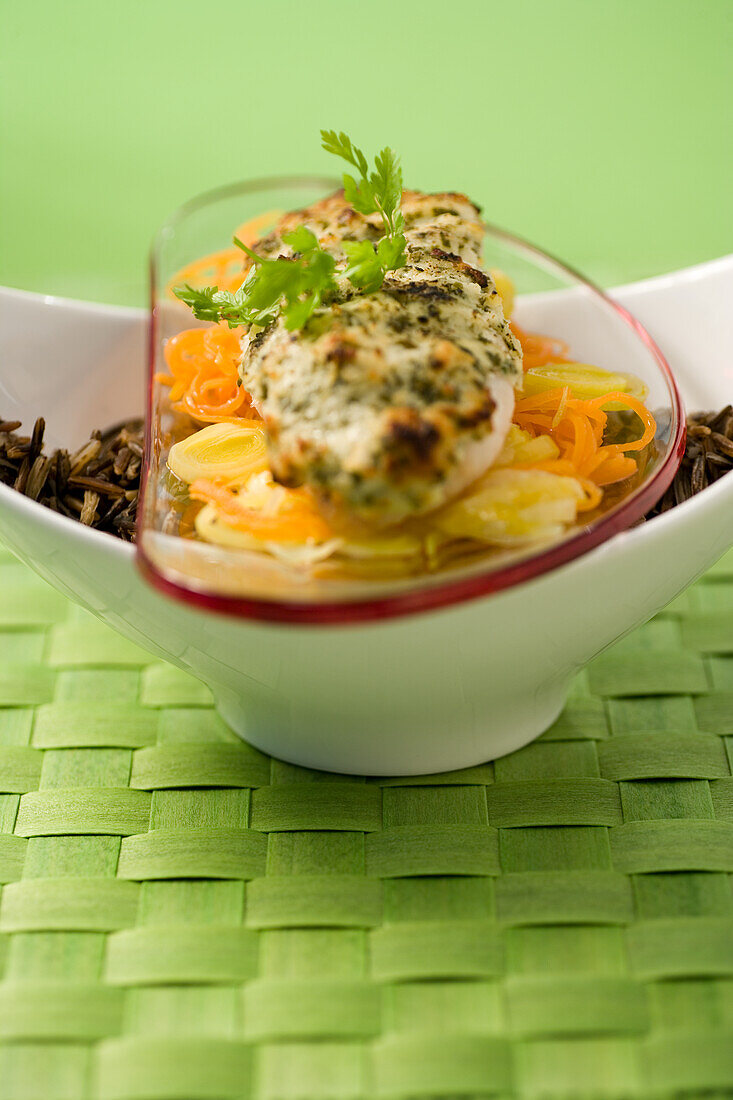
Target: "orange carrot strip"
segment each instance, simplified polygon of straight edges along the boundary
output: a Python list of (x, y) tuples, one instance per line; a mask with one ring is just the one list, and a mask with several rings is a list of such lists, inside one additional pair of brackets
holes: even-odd
[(637, 465), (633, 458), (621, 455), (617, 455), (609, 458), (600, 463), (593, 472), (592, 477), (596, 484), (603, 486), (609, 485), (626, 479), (636, 473)]
[[(636, 461), (625, 452), (641, 450), (651, 442), (656, 430), (656, 423), (652, 414), (639, 400), (625, 393), (611, 392), (593, 400), (583, 400), (570, 397), (567, 387), (557, 387), (552, 390), (517, 400), (513, 422), (532, 435), (548, 434), (558, 446), (560, 454), (553, 467), (556, 472), (574, 476), (583, 483), (590, 481), (598, 487), (621, 481), (633, 475), (637, 469)], [(603, 408), (611, 403), (619, 404), (632, 411), (641, 419), (645, 429), (638, 439), (616, 444), (602, 444), (608, 417)], [(544, 464), (536, 468), (549, 468)]]
[(592, 409), (601, 409), (604, 404), (617, 403), (622, 404), (634, 412), (641, 420), (645, 429), (642, 435), (638, 440), (615, 445), (622, 451), (632, 450), (636, 451), (644, 449), (654, 438), (656, 431), (656, 423), (655, 418), (642, 402), (628, 394), (620, 392), (612, 392), (587, 402), (588, 406)]

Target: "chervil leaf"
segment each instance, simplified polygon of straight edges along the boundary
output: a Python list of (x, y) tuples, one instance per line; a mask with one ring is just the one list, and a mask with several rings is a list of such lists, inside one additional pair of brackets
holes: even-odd
[(196, 318), (207, 321), (218, 321), (220, 317), (220, 306), (214, 300), (214, 295), (219, 291), (217, 287), (194, 288), (189, 283), (174, 288), (173, 293), (190, 308)]
[(245, 284), (234, 294), (227, 291), (219, 291), (217, 287), (194, 288), (187, 284), (173, 289), (173, 294), (191, 308), (195, 317), (207, 321), (226, 321), (230, 327), (251, 323), (250, 309), (246, 301)]
[[(283, 235), (283, 240), (292, 250), (293, 256), (264, 259), (235, 236), (234, 243), (253, 261), (248, 275), (235, 293), (212, 287), (195, 288), (189, 285), (174, 288), (174, 295), (190, 307), (196, 318), (207, 321), (224, 321), (231, 327), (242, 325), (269, 325), (281, 314), (288, 330), (302, 328), (315, 310), (337, 291), (335, 259), (331, 253), (321, 248), (316, 234), (302, 225)], [(343, 243), (348, 262), (344, 274), (354, 287), (370, 294), (382, 285), (386, 272), (405, 266), (404, 219), (401, 212), (402, 176), (398, 159), (388, 146), (375, 158), (375, 170), (370, 174), (366, 157), (346, 134), (323, 130), (321, 134), (324, 149), (344, 159), (358, 171), (360, 178), (344, 173), (345, 199), (358, 211), (366, 215), (381, 212), (385, 233), (376, 247), (369, 241)]]
[(309, 287), (321, 291), (331, 287), (336, 264), (334, 257), (328, 252), (318, 247), (308, 258), (308, 263), (303, 269)]
[(365, 178), (359, 183), (348, 173), (343, 174), (344, 195), (347, 202), (359, 212), (366, 215), (374, 213), (379, 209), (375, 199), (371, 183)]
[(290, 246), (295, 253), (306, 253), (318, 248), (318, 241), (315, 235), (305, 226), (300, 226), (288, 233), (283, 234), (282, 240)]
[(377, 254), (380, 262), (386, 270), (396, 270), (405, 266), (405, 249), (406, 241), (404, 235), (398, 234), (393, 237), (385, 237), (381, 239), (377, 247)]
[(344, 242), (343, 248), (349, 260), (345, 275), (354, 286), (368, 293), (376, 291), (383, 283), (385, 271), (383, 266), (373, 245), (368, 240), (359, 242)]
[(317, 300), (315, 295), (311, 294), (305, 298), (297, 300), (286, 306), (283, 312), (284, 323), (286, 328), (291, 331), (304, 327), (317, 305)]
[(298, 295), (300, 281), (297, 261), (279, 260), (265, 261), (257, 268), (257, 273), (250, 286), (247, 298), (247, 304), (252, 314), (269, 313), (277, 307), (284, 296), (287, 300)]
[(370, 180), (373, 190), (379, 201), (381, 210), (391, 230), (393, 227), (393, 217), (400, 207), (402, 195), (402, 175), (398, 159), (391, 148), (385, 147), (375, 158), (376, 171), (371, 175)]
[[(395, 270), (405, 265), (404, 218), (401, 211), (401, 203), (403, 184), (399, 159), (388, 145), (375, 157), (375, 170), (369, 175), (367, 161), (361, 150), (354, 146), (346, 134), (333, 131), (321, 131), (323, 146), (327, 151), (344, 159), (360, 171), (361, 177), (358, 181), (348, 173), (343, 174), (344, 196), (353, 208), (364, 215), (381, 212), (385, 235), (378, 245), (378, 261), (382, 269), (382, 279), (386, 270)], [(374, 260), (365, 254), (360, 261), (352, 260), (346, 273), (351, 282), (361, 289), (381, 285), (371, 273), (376, 270)]]
[(349, 137), (343, 132), (338, 134), (334, 131), (321, 130), (322, 147), (328, 152), (341, 157), (354, 166), (361, 173), (362, 177), (366, 177), (368, 172), (368, 163), (364, 154), (358, 147), (353, 146)]

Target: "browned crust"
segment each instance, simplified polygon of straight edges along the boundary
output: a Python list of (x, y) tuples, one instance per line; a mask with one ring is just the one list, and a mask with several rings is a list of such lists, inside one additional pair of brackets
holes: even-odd
[(460, 256), (454, 253), (447, 252), (440, 248), (434, 247), (431, 251), (431, 256), (437, 259), (454, 263), (457, 268), (465, 275), (484, 289), (489, 286), (489, 280), (486, 274), (482, 271), (464, 262)]
[[(381, 229), (381, 218), (378, 214), (366, 216), (359, 213), (346, 201), (343, 189), (340, 189), (306, 207), (286, 213), (280, 220), (272, 233), (262, 239), (262, 243), (274, 242), (275, 238), (307, 221), (343, 227), (352, 225), (356, 228), (375, 223), (375, 229)], [(466, 204), (479, 215), (481, 209), (464, 193), (450, 192), (427, 193), (411, 190), (402, 190), (402, 212), (408, 217), (417, 207), (418, 211), (427, 201), (436, 206), (442, 202), (449, 206), (459, 204)]]
[(442, 436), (437, 426), (426, 416), (413, 407), (397, 407), (389, 410), (384, 419), (384, 429), (382, 436), (385, 470), (392, 474), (407, 470), (413, 471), (433, 467), (435, 453), (441, 444)]

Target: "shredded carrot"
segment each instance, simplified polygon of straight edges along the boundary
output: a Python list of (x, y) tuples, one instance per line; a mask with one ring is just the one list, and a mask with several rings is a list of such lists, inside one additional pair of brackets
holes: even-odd
[(241, 351), (238, 335), (223, 324), (206, 328), (198, 328), (185, 330), (168, 340), (163, 353), (171, 375), (157, 375), (158, 380), (170, 386), (170, 399), (173, 407), (204, 423), (225, 422), (242, 418), (254, 418), (259, 416), (252, 407), (249, 395), (240, 384), (238, 368)]
[[(227, 290), (234, 293), (239, 287), (252, 263), (238, 247), (231, 246), (197, 259), (178, 271), (169, 282), (167, 290), (169, 296), (173, 298), (172, 287), (182, 284), (189, 284), (195, 287), (216, 286), (221, 290)], [(256, 217), (242, 224), (236, 231), (234, 235), (250, 247), (256, 242), (262, 230), (273, 224), (281, 215), (281, 211), (273, 210)]]
[(549, 363), (564, 363), (573, 361), (569, 354), (569, 346), (563, 341), (558, 338), (525, 332), (512, 320), (511, 328), (521, 345), (523, 352), (523, 365), (525, 370), (545, 365)]
[[(518, 403), (514, 422), (535, 434), (548, 433), (554, 438), (561, 450), (561, 462), (570, 464), (566, 470), (585, 484), (591, 479), (596, 486), (604, 486), (624, 480), (636, 473), (637, 463), (623, 452), (643, 450), (654, 437), (656, 424), (652, 415), (641, 402), (627, 394), (610, 393), (590, 401), (569, 399), (569, 391), (566, 387), (539, 394)], [(558, 338), (526, 332), (512, 321), (512, 328), (522, 347), (524, 370), (554, 363), (572, 363), (568, 345)], [(614, 401), (636, 412), (646, 429), (639, 440), (624, 444), (602, 445), (602, 439), (607, 417), (602, 408)], [(549, 464), (540, 464), (536, 468), (549, 469)]]
[(199, 479), (190, 486), (189, 492), (192, 499), (215, 505), (218, 515), (229, 526), (263, 540), (288, 542), (323, 541), (332, 536), (332, 532), (303, 490), (283, 490), (285, 505), (283, 510), (273, 513), (248, 507), (240, 500), (234, 487), (216, 481)]
[[(624, 480), (636, 473), (637, 463), (627, 452), (641, 451), (653, 440), (656, 429), (655, 418), (641, 401), (627, 394), (615, 391), (591, 400), (572, 399), (568, 387), (560, 387), (518, 400), (513, 422), (533, 436), (548, 434), (557, 445), (560, 453), (559, 458), (531, 467), (578, 478), (594, 502), (588, 507), (595, 507), (600, 501), (589, 487), (601, 487)], [(603, 444), (607, 418), (604, 407), (611, 404), (620, 405), (636, 413), (645, 428), (638, 439), (616, 444)]]

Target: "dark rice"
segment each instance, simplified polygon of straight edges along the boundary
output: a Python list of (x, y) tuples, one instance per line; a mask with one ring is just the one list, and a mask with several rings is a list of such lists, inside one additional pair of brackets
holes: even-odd
[(87, 442), (73, 453), (60, 449), (47, 456), (43, 453), (44, 419), (39, 417), (30, 436), (19, 435), (20, 421), (0, 421), (0, 481), (57, 512), (77, 520), (89, 526), (129, 541), (134, 541), (136, 512), (143, 455), (143, 420), (133, 419), (104, 431), (95, 431)]
[(689, 417), (687, 423), (687, 440), (685, 453), (677, 473), (667, 492), (648, 514), (646, 519), (660, 514), (692, 497), (733, 469), (733, 405), (727, 405), (723, 410), (713, 413), (699, 413)]

